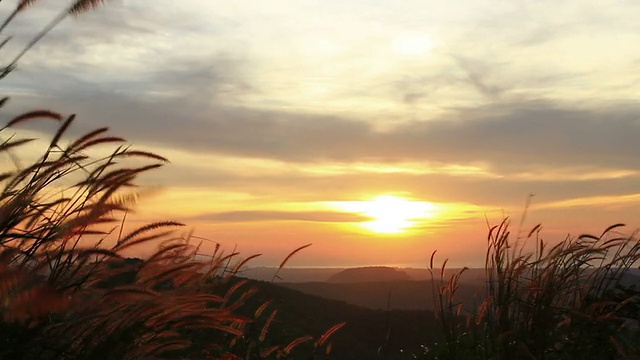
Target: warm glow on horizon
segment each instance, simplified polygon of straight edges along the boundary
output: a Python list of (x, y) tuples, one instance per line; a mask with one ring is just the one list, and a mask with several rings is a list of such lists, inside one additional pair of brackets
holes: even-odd
[(418, 220), (434, 218), (437, 205), (427, 202), (409, 200), (395, 195), (380, 195), (371, 200), (361, 201), (355, 201), (335, 202), (334, 204), (342, 210), (346, 211), (359, 213), (372, 218), (373, 220), (361, 223), (363, 227), (375, 233), (384, 234), (399, 234), (405, 232), (416, 224)]

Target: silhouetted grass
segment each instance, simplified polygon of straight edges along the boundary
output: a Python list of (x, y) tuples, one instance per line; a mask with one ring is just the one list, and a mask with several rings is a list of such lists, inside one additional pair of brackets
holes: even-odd
[[(249, 358), (283, 358), (303, 342), (312, 341), (315, 345), (312, 354), (325, 351), (328, 337), (343, 325), (336, 325), (317, 338), (307, 337), (291, 339), (290, 343), (265, 345), (269, 329), (277, 313), (275, 308), (266, 316), (267, 303), (252, 315), (238, 315), (238, 311), (257, 289), (238, 282), (230, 287), (226, 285), (237, 269), (253, 256), (239, 262), (237, 253), (223, 254), (218, 246), (208, 261), (196, 260), (201, 245), (192, 244), (189, 236), (176, 236), (172, 230), (183, 225), (172, 221), (155, 222), (138, 228), (126, 234), (121, 232), (122, 220), (128, 211), (132, 211), (138, 197), (134, 189), (137, 176), (161, 167), (167, 161), (162, 156), (124, 146), (124, 139), (109, 135), (106, 127), (83, 135), (63, 146), (63, 139), (75, 116), (63, 119), (61, 115), (50, 111), (37, 110), (16, 117), (0, 130), (0, 137), (17, 125), (42, 119), (59, 122), (60, 126), (40, 157), (31, 164), (0, 174), (3, 187), (0, 195), (0, 336), (6, 346), (0, 348), (1, 358), (58, 359), (78, 359), (227, 358), (236, 355)], [(155, 245), (159, 249), (148, 258), (138, 262), (126, 260), (122, 253), (134, 247)], [(33, 139), (17, 139), (11, 134), (0, 146), (0, 154), (12, 155)], [(86, 155), (96, 146), (116, 146), (109, 155), (97, 158)], [(259, 334), (247, 337), (249, 326), (263, 321)], [(136, 166), (120, 165), (132, 158), (147, 162)], [(194, 343), (195, 336), (208, 340)], [(232, 259), (236, 266), (227, 267)], [(246, 346), (235, 346), (240, 341)]]
[(431, 259), (430, 268), (438, 318), (446, 338), (445, 343), (434, 346), (424, 354), (425, 358), (442, 359), (601, 359), (636, 358), (640, 354), (637, 331), (629, 330), (628, 325), (638, 321), (638, 293), (622, 286), (621, 282), (640, 257), (640, 240), (634, 235), (622, 235), (617, 232), (623, 225), (618, 223), (606, 229), (600, 236), (582, 235), (575, 238), (570, 237), (552, 246), (540, 238), (541, 226), (536, 226), (525, 239), (511, 240), (508, 219), (490, 229), (487, 240), (488, 248), (485, 261), (486, 287), (477, 307), (466, 309), (456, 296), (460, 273), (445, 278), (446, 261), (438, 270)]

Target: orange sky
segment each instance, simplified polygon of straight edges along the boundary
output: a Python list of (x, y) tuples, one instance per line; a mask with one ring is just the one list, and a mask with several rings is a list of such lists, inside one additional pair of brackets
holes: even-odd
[[(545, 237), (551, 240), (585, 232), (598, 233), (615, 222), (628, 223), (630, 232), (639, 225), (640, 203), (640, 76), (640, 25), (640, 3), (618, 0), (543, 2), (464, 1), (452, 3), (409, 0), (394, 3), (369, 0), (346, 1), (250, 1), (239, 3), (216, 1), (121, 0), (111, 2), (94, 12), (65, 22), (23, 59), (19, 69), (3, 80), (4, 92), (13, 99), (2, 119), (34, 107), (78, 114), (76, 133), (105, 125), (140, 148), (167, 156), (172, 163), (140, 180), (146, 187), (160, 190), (143, 200), (127, 226), (165, 219), (185, 222), (199, 235), (247, 255), (262, 253), (252, 264), (277, 266), (289, 251), (308, 243), (314, 243), (290, 261), (291, 266), (426, 265), (433, 249), (456, 265), (479, 266), (484, 256), (488, 220), (495, 225), (506, 215), (513, 216), (515, 233), (529, 193), (534, 193), (522, 233), (542, 221)], [(15, 37), (1, 54), (4, 61), (35, 33), (34, 25), (52, 17), (60, 5), (43, 0), (27, 15), (17, 19), (5, 31)], [(0, 4), (0, 17), (6, 15), (15, 4)], [(38, 138), (51, 129), (31, 128)]]

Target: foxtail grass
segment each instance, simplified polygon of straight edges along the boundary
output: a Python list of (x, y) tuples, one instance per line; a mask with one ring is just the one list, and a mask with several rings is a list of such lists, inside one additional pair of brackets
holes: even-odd
[(509, 220), (505, 220), (489, 229), (485, 262), (486, 284), (479, 294), (479, 306), (472, 306), (458, 298), (456, 292), (465, 269), (446, 279), (444, 273), (446, 261), (440, 269), (436, 269), (433, 254), (430, 266), (436, 313), (446, 341), (425, 354), (427, 358), (450, 359), (613, 359), (636, 358), (640, 353), (638, 333), (627, 329), (629, 321), (637, 323), (640, 312), (640, 292), (635, 291), (623, 282), (640, 258), (640, 240), (635, 233), (624, 235), (620, 232), (624, 225), (615, 223), (597, 236), (585, 234), (577, 237), (568, 237), (555, 244), (546, 243), (541, 237), (542, 226), (535, 226), (526, 237), (513, 240), (509, 228)]
[[(284, 358), (300, 344), (314, 339), (305, 337), (280, 345), (266, 341), (278, 309), (273, 309), (266, 315), (270, 303), (265, 303), (251, 316), (238, 314), (257, 289), (245, 280), (236, 281), (236, 271), (258, 255), (239, 260), (236, 251), (226, 255), (217, 244), (212, 254), (204, 257), (200, 243), (194, 245), (192, 234), (180, 235), (174, 232), (185, 225), (175, 221), (157, 221), (124, 233), (122, 228), (127, 214), (133, 212), (139, 198), (136, 177), (164, 166), (168, 161), (160, 155), (130, 148), (122, 138), (108, 134), (108, 129), (101, 128), (69, 140), (68, 132), (75, 120), (74, 116), (64, 117), (52, 111), (36, 110), (10, 119), (0, 131), (0, 154), (16, 159), (21, 149), (35, 140), (16, 138), (13, 127), (41, 120), (58, 122), (59, 127), (45, 147), (41, 156), (28, 165), (5, 169), (0, 175), (0, 292), (0, 358), (56, 359), (155, 359)], [(125, 253), (141, 246), (158, 248), (144, 260), (127, 260)], [(341, 325), (330, 329), (315, 340), (314, 351), (329, 351), (328, 339)], [(115, 148), (109, 155), (96, 158), (88, 155), (97, 146)], [(263, 321), (258, 335), (249, 331)], [(304, 246), (293, 251), (283, 264)], [(132, 160), (139, 166), (124, 166)], [(244, 347), (235, 346), (239, 342), (246, 343)], [(194, 342), (194, 338), (207, 340)]]
[[(74, 0), (69, 6), (63, 9), (52, 19), (32, 38), (26, 44), (14, 57), (8, 64), (0, 68), (0, 79), (4, 78), (15, 69), (19, 61), (40, 41), (65, 19), (70, 16), (79, 16), (82, 14), (95, 9), (104, 4), (107, 0)], [(23, 13), (38, 2), (37, 0), (19, 0), (14, 8), (0, 25), (0, 35), (2, 35), (6, 27), (19, 15)], [(0, 44), (1, 49), (5, 44), (14, 38), (8, 35)]]

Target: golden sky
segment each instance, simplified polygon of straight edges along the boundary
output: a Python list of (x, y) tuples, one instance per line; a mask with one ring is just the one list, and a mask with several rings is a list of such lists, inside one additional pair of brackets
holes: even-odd
[[(77, 132), (105, 125), (140, 148), (169, 157), (171, 164), (140, 180), (160, 192), (143, 200), (129, 226), (142, 222), (168, 219), (186, 222), (199, 235), (247, 255), (262, 253), (253, 265), (278, 265), (288, 252), (306, 243), (314, 243), (290, 261), (295, 266), (405, 265), (425, 266), (433, 249), (452, 264), (478, 266), (484, 257), (487, 225), (512, 215), (515, 233), (529, 194), (534, 193), (522, 233), (542, 221), (548, 240), (585, 232), (598, 233), (615, 222), (628, 223), (630, 231), (637, 227), (640, 204), (640, 44), (640, 2), (626, 0), (508, 1), (497, 0), (444, 2), (359, 0), (349, 1), (292, 1), (114, 0), (92, 13), (66, 21), (24, 58), (18, 70), (2, 81), (4, 92), (13, 99), (4, 118), (35, 107), (78, 114)], [(42, 0), (4, 31), (14, 37), (0, 56), (4, 61), (61, 7), (57, 1)], [(0, 17), (8, 13), (15, 3), (0, 3)]]

